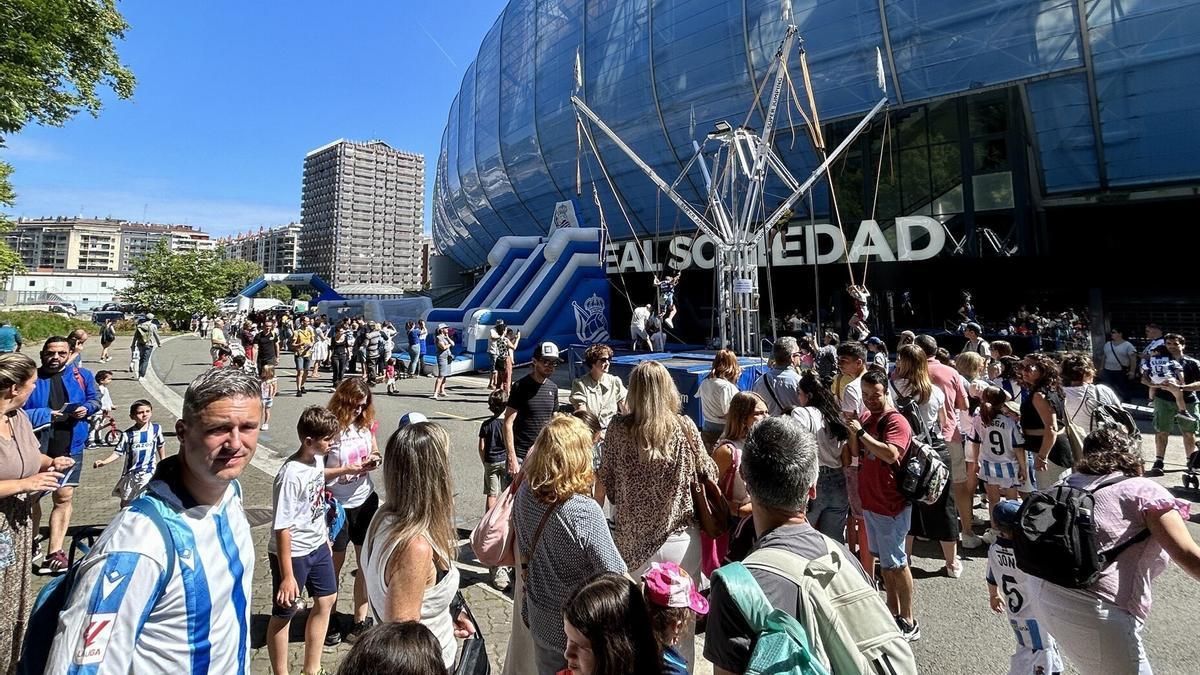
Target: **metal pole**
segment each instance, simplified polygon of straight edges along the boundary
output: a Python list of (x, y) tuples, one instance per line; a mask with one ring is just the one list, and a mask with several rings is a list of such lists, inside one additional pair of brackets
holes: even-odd
[[(818, 254), (817, 249), (809, 252), (812, 258), (812, 264), (814, 276), (814, 292), (816, 331), (815, 341), (818, 346), (823, 346), (823, 336), (821, 314), (821, 306), (819, 286), (819, 277), (817, 260)], [(815, 230), (815, 221), (814, 202), (811, 190), (808, 195), (810, 219), (810, 228)], [(811, 241), (816, 242), (815, 236)]]

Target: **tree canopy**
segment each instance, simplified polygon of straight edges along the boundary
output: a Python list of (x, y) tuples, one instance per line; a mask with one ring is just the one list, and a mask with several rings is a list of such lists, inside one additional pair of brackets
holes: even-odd
[(281, 301), (285, 303), (290, 303), (292, 299), (291, 289), (287, 286), (282, 284), (270, 284), (257, 294), (257, 297), (266, 298), (273, 298)]
[(132, 284), (120, 295), (140, 309), (153, 312), (176, 325), (186, 321), (194, 314), (213, 314), (217, 312), (216, 301), (239, 291), (248, 283), (262, 274), (261, 268), (254, 263), (238, 260), (224, 260), (216, 251), (171, 252), (165, 240), (159, 242), (154, 250), (133, 263)]
[[(96, 117), (103, 105), (100, 94), (101, 87), (109, 88), (122, 100), (133, 95), (135, 76), (119, 61), (114, 42), (122, 38), (128, 25), (116, 8), (116, 0), (3, 0), (0, 4), (0, 148), (6, 136), (17, 132), (31, 122), (58, 127), (82, 110)], [(12, 206), (16, 201), (9, 180), (12, 166), (0, 160), (0, 206)], [(0, 240), (0, 277), (23, 269), (16, 253)], [(0, 214), (0, 232), (11, 228), (12, 224)]]

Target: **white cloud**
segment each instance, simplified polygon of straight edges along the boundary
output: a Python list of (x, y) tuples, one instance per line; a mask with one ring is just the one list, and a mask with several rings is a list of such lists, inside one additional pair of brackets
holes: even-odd
[(11, 217), (33, 217), (68, 216), (103, 217), (168, 224), (188, 224), (218, 236), (256, 229), (260, 226), (273, 226), (299, 220), (299, 208), (272, 204), (216, 199), (171, 196), (159, 190), (143, 192), (61, 188), (17, 187), (17, 202), (7, 215)]
[(4, 147), (0, 148), (0, 158), (10, 162), (55, 162), (68, 158), (52, 144), (42, 140), (17, 135), (4, 138)]

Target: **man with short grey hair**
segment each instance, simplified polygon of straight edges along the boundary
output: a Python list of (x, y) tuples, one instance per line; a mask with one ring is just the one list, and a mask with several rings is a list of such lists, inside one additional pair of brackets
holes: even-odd
[(118, 513), (80, 565), (74, 588), (61, 614), (45, 672), (62, 673), (83, 668), (96, 673), (192, 673), (196, 663), (205, 663), (211, 672), (244, 673), (249, 671), (251, 584), (254, 574), (255, 553), (237, 479), (255, 455), (261, 411), (259, 378), (240, 369), (212, 369), (195, 378), (185, 393), (182, 416), (175, 426), (180, 452), (161, 461), (145, 491), (127, 508)]
[(789, 335), (778, 339), (774, 344), (771, 360), (771, 370), (761, 375), (753, 385), (752, 391), (760, 396), (766, 403), (771, 416), (779, 416), (800, 404), (798, 394), (800, 378), (800, 372), (798, 368), (800, 354), (797, 340)]
[[(841, 544), (823, 535), (808, 522), (806, 515), (808, 502), (815, 497), (818, 468), (817, 443), (815, 437), (790, 417), (763, 419), (752, 428), (743, 450), (740, 471), (751, 500), (754, 526), (758, 539), (754, 551), (777, 550), (786, 552), (805, 562), (823, 559), (833, 566), (852, 566), (842, 574), (864, 590), (872, 588), (872, 584), (854, 556)], [(758, 634), (751, 629), (718, 572), (712, 579), (704, 656), (711, 661), (717, 674), (745, 672)], [(810, 604), (802, 595), (801, 584), (777, 568), (769, 570), (755, 565), (753, 551), (746, 561), (747, 568), (773, 607), (801, 619), (801, 603)], [(830, 664), (824, 649), (831, 647), (829, 635), (815, 635), (820, 628), (812, 617), (802, 619), (815, 655), (823, 664)], [(905, 663), (888, 663), (893, 670), (877, 669), (872, 672), (909, 672)], [(886, 618), (887, 610), (877, 593), (871, 593)], [(903, 645), (897, 628), (894, 643)]]

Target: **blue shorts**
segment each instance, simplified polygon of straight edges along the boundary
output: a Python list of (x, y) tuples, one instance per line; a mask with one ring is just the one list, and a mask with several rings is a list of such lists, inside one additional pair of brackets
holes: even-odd
[(311, 369), (311, 358), (308, 356), (295, 355), (294, 358), (296, 370), (299, 372), (305, 372)]
[[(323, 544), (305, 556), (291, 558), (293, 576), (298, 587), (307, 589), (309, 596), (314, 599), (336, 594), (338, 589), (330, 547)], [(282, 581), (282, 576), (277, 555), (268, 554), (272, 583), (272, 616), (287, 619), (292, 617), (298, 610), (294, 607), (279, 607), (274, 600)]]
[(906, 540), (911, 524), (912, 505), (908, 504), (897, 516), (891, 517), (875, 513), (864, 509), (863, 514), (866, 526), (869, 551), (878, 558), (882, 569), (887, 570), (899, 569), (908, 565), (908, 560), (905, 549)]

